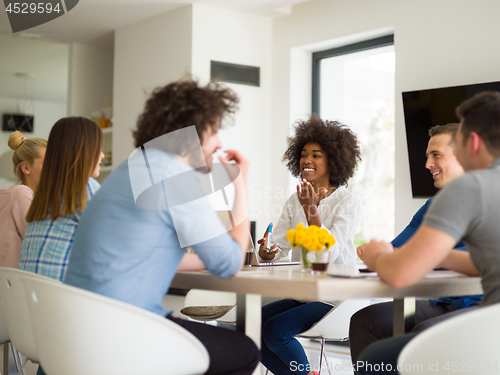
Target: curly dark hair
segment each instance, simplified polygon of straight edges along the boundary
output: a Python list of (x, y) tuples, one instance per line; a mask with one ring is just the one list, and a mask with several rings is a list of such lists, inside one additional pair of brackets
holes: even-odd
[[(152, 140), (165, 134), (194, 125), (201, 141), (202, 135), (209, 126), (214, 126), (228, 114), (237, 112), (239, 99), (233, 91), (219, 83), (211, 82), (202, 88), (197, 81), (189, 77), (155, 89), (146, 103), (144, 112), (139, 116), (137, 128), (133, 133), (135, 147), (140, 147)], [(179, 149), (177, 153), (183, 153)]]
[(327, 120), (323, 121), (317, 114), (313, 114), (306, 120), (297, 120), (294, 126), (295, 135), (288, 138), (288, 148), (283, 156), (283, 160), (294, 177), (301, 177), (300, 165), (300, 161), (303, 148), (308, 143), (318, 143), (327, 154), (327, 158), (330, 176), (329, 177), (330, 184), (335, 187), (346, 185), (348, 181), (353, 175), (358, 163), (361, 159), (360, 144), (354, 132), (345, 125), (336, 121)]

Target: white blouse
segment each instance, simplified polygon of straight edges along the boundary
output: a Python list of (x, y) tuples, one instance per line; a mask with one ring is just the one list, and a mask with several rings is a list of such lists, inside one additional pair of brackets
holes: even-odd
[[(361, 211), (361, 203), (358, 197), (348, 190), (343, 185), (334, 191), (331, 195), (321, 200), (318, 206), (318, 210), (322, 223), (322, 227), (328, 230), (335, 238), (336, 244), (331, 247), (329, 251), (329, 262), (339, 264), (356, 264), (357, 258), (356, 250), (353, 243), (356, 230), (359, 222)], [(304, 210), (297, 197), (297, 193), (293, 193), (289, 198), (285, 204), (281, 215), (278, 222), (274, 227), (271, 239), (271, 244), (277, 243), (282, 250), (276, 254), (276, 259), (280, 259), (288, 256), (291, 248), (291, 244), (286, 238), (286, 234), (291, 228), (295, 229), (299, 223), (303, 223), (306, 228), (308, 225)], [(300, 253), (297, 251), (292, 251), (292, 260), (300, 260)]]

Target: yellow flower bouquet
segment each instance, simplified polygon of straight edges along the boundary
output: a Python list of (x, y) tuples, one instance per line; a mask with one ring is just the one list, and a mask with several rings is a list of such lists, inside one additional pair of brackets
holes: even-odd
[(292, 248), (298, 247), (302, 247), (302, 253), (301, 257), (303, 268), (311, 268), (311, 262), (307, 256), (309, 251), (328, 251), (330, 247), (336, 243), (335, 238), (325, 229), (313, 225), (306, 227), (301, 223), (294, 229), (290, 229), (287, 233), (286, 239), (291, 243)]

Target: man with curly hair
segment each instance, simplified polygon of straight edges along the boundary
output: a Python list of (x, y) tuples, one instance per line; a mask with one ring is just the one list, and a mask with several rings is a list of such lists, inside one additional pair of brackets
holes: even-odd
[[(191, 79), (186, 79), (156, 89), (147, 101), (134, 132), (136, 151), (111, 174), (84, 212), (76, 236), (64, 282), (79, 287), (120, 300), (164, 316), (194, 334), (205, 346), (211, 360), (206, 374), (252, 374), (258, 363), (259, 352), (255, 344), (242, 333), (171, 317), (172, 310), (163, 311), (163, 299), (177, 270), (200, 270), (206, 267), (212, 274), (222, 277), (232, 276), (241, 268), (247, 248), (249, 221), (245, 214), (235, 227), (228, 232), (214, 212), (199, 182), (207, 176), (198, 172), (207, 173), (212, 167), (212, 154), (222, 147), (218, 135), (222, 119), (236, 110), (238, 99), (233, 91), (213, 82), (203, 87)], [(249, 163), (238, 151), (229, 150), (220, 159), (232, 174), (229, 161), (239, 168), (239, 175), (234, 175), (235, 203), (233, 210), (247, 211), (246, 199), (244, 195)], [(196, 254), (186, 254), (186, 245), (190, 245)], [(192, 194), (203, 194), (195, 200)]]
[[(360, 147), (356, 136), (347, 126), (335, 121), (324, 121), (317, 115), (312, 115), (309, 119), (297, 122), (294, 129), (296, 134), (288, 139), (289, 146), (282, 158), (293, 175), (302, 179), (297, 186), (297, 191), (286, 202), (278, 222), (273, 232), (272, 245), (267, 252), (267, 231), (259, 242), (259, 256), (266, 260), (284, 257), (288, 255), (291, 245), (286, 238), (287, 231), (302, 222), (305, 226), (315, 225), (326, 229), (336, 238), (336, 243), (329, 251), (329, 263), (355, 264), (357, 259), (353, 239), (359, 221), (361, 208), (359, 199), (345, 187), (352, 176), (360, 159)], [(304, 332), (331, 310), (335, 302), (308, 302), (285, 299), (268, 304), (262, 308), (262, 362), (274, 375), (289, 374), (314, 374), (301, 345), (295, 338), (297, 334)]]

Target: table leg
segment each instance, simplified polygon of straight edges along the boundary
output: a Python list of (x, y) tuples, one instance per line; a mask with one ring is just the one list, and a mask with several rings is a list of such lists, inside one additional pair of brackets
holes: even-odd
[(3, 345), (3, 369), (2, 374), (8, 374), (9, 370), (9, 349), (10, 343), (8, 342), (4, 344)]
[(393, 336), (401, 335), (405, 333), (405, 322), (412, 320), (413, 326), (414, 324), (416, 304), (416, 300), (415, 297), (405, 297), (403, 298), (395, 298), (393, 304)]
[[(261, 318), (262, 306), (261, 295), (249, 294), (237, 294), (237, 316), (236, 327), (237, 331), (243, 332), (254, 341), (258, 348), (260, 349), (261, 326)], [(257, 366), (252, 375), (261, 375), (260, 366)]]
[(261, 309), (262, 305), (261, 300), (261, 295), (251, 294), (237, 294), (237, 320), (236, 327), (237, 331), (243, 332), (254, 341), (256, 345), (260, 348), (261, 326)]

